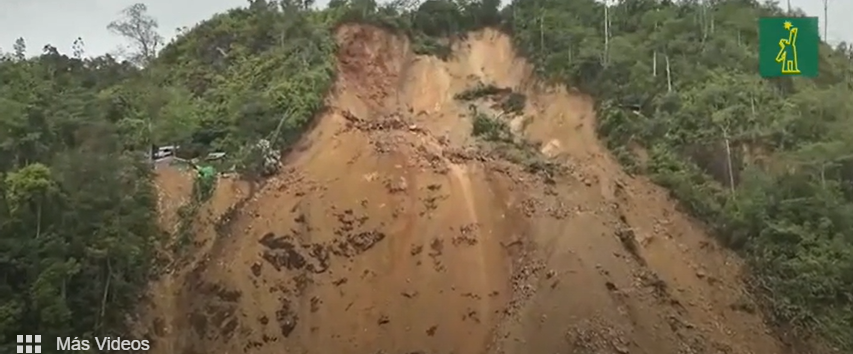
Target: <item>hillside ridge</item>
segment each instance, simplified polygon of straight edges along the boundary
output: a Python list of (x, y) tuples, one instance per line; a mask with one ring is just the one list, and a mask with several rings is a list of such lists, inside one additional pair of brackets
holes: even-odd
[[(742, 262), (718, 245), (690, 218), (681, 213), (665, 191), (644, 178), (626, 174), (596, 137), (592, 99), (564, 89), (546, 86), (534, 78), (530, 65), (515, 53), (509, 37), (493, 29), (480, 30), (453, 44), (449, 60), (413, 54), (409, 40), (370, 25), (344, 25), (337, 30), (337, 79), (327, 99), (327, 109), (286, 160), (285, 167), (230, 216), (231, 232), (217, 231), (215, 225), (224, 213), (250, 193), (246, 183), (222, 178), (212, 199), (203, 208), (193, 227), (192, 263), (175, 269), (151, 286), (152, 303), (141, 319), (140, 330), (155, 341), (152, 353), (284, 353), (544, 353), (548, 352), (647, 353), (784, 353), (784, 346), (771, 336), (760, 316), (744, 309), (753, 306), (740, 282)], [(164, 171), (157, 177), (164, 206), (186, 197), (189, 175)], [(486, 142), (475, 136), (475, 123), (480, 119), (504, 120), (513, 142)], [(510, 92), (525, 96), (523, 108), (515, 114), (502, 109)], [(460, 94), (486, 86), (505, 89), (498, 93), (460, 100)]]

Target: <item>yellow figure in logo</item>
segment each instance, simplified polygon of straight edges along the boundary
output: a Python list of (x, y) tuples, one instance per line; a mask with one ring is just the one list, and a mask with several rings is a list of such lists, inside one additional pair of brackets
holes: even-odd
[(779, 44), (780, 50), (775, 59), (776, 63), (782, 63), (781, 74), (799, 74), (796, 44), (798, 29), (793, 26), (791, 22), (786, 21), (784, 24), (785, 29), (789, 31), (789, 37), (786, 39), (780, 39)]

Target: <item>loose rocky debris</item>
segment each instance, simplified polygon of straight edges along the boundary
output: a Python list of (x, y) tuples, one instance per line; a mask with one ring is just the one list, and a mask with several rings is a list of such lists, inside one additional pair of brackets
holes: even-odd
[(209, 296), (205, 307), (203, 311), (194, 311), (189, 314), (189, 321), (192, 329), (200, 336), (210, 338), (218, 337), (229, 338), (233, 337), (240, 323), (236, 315), (237, 314), (239, 301), (242, 295), (240, 291), (230, 290), (220, 284), (216, 284), (203, 282), (196, 285), (195, 291)]
[(368, 132), (373, 131), (407, 130), (414, 131), (418, 131), (417, 127), (411, 128), (412, 126), (404, 121), (399, 114), (390, 115), (383, 118), (367, 120), (361, 119), (357, 117), (350, 111), (346, 110), (341, 112), (341, 115), (347, 120), (346, 129), (349, 130), (355, 129)]
[(580, 323), (573, 324), (566, 334), (566, 339), (571, 348), (572, 352), (583, 353), (605, 353), (626, 354), (630, 354), (630, 344), (625, 333), (623, 333), (614, 326), (600, 319), (595, 318), (584, 320)]
[[(272, 233), (265, 234), (258, 242), (266, 247), (261, 257), (278, 271), (285, 269), (293, 271), (304, 269), (313, 273), (322, 273), (327, 271), (330, 265), (332, 255), (347, 258), (355, 256), (367, 251), (386, 238), (386, 234), (379, 231), (356, 231), (363, 228), (368, 218), (367, 216), (356, 216), (351, 208), (334, 214), (338, 221), (338, 227), (334, 229), (334, 234), (338, 237), (329, 243), (319, 243), (301, 242), (297, 240), (298, 232), (277, 236)], [(305, 224), (303, 214), (294, 219), (301, 224)]]
[(478, 239), (479, 225), (475, 224), (468, 224), (459, 228), (459, 235), (454, 237), (452, 240), (452, 244), (455, 246), (463, 245), (464, 244), (470, 246), (477, 245)]
[(276, 319), (279, 324), (280, 330), (281, 335), (285, 337), (285, 338), (289, 337), (296, 327), (299, 319), (297, 314), (292, 308), (290, 300), (283, 298), (281, 300), (281, 305), (280, 309), (276, 313)]
[[(352, 352), (396, 354), (553, 353), (606, 354), (657, 353), (781, 353), (768, 343), (759, 316), (732, 309), (736, 267), (719, 256), (723, 251), (697, 243), (702, 237), (650, 183), (624, 175), (595, 138), (592, 105), (560, 88), (528, 88), (535, 78), (517, 74), (529, 70), (512, 56), (510, 40), (500, 33), (474, 34), (459, 44), (458, 60), (434, 61), (404, 53), (406, 42), (377, 30), (342, 26), (336, 87), (351, 91), (330, 98), (329, 107), (339, 107), (317, 119), (316, 129), (285, 158), (285, 164), (236, 214), (207, 211), (195, 226), (199, 233), (223, 234), (199, 249), (213, 248), (193, 258), (194, 271), (177, 270), (158, 288), (156, 309), (158, 345), (153, 354), (251, 353), (255, 354)], [(455, 90), (487, 73), (526, 95), (522, 115), (535, 117), (511, 127), (518, 140), (501, 146), (479, 142), (467, 135), (468, 111), (452, 99)], [(464, 202), (476, 208), (477, 222), (457, 211)], [(239, 234), (229, 226), (209, 231), (208, 219), (241, 227)], [(368, 211), (334, 208), (339, 199)], [(638, 326), (637, 320), (659, 319), (660, 326)], [(169, 328), (189, 320), (192, 330)]]

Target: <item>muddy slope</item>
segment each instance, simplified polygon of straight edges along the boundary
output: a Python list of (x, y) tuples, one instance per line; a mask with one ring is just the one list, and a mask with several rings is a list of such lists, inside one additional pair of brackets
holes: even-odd
[[(340, 29), (339, 76), (326, 113), (287, 162), (285, 171), (258, 190), (232, 180), (224, 180), (195, 225), (195, 240), (187, 260), (151, 287), (153, 300), (140, 328), (156, 341), (152, 353), (359, 353), (519, 353), (783, 353), (781, 346), (769, 335), (759, 316), (749, 312), (750, 302), (739, 284), (740, 262), (716, 246), (702, 230), (677, 211), (664, 192), (644, 179), (627, 176), (595, 138), (592, 105), (588, 99), (564, 90), (537, 86), (526, 63), (515, 55), (506, 35), (490, 30), (475, 33), (456, 45), (454, 58), (446, 62), (412, 54), (407, 41), (371, 27), (351, 26)], [(472, 137), (471, 103), (488, 113), (496, 105), (486, 99), (464, 102), (453, 97), (479, 83), (509, 88), (528, 97), (523, 113), (509, 123), (518, 133), (541, 145), (541, 155), (561, 164), (563, 173), (549, 179), (482, 147)], [(180, 175), (164, 173), (161, 178), (164, 193), (180, 194), (185, 188), (169, 187)]]

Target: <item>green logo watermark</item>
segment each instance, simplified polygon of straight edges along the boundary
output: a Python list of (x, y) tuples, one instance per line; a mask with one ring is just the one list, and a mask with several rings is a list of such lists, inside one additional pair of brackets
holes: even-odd
[(819, 60), (818, 51), (820, 43), (818, 21), (817, 17), (764, 17), (759, 19), (759, 69), (762, 77), (799, 76), (814, 77), (818, 75), (818, 64)]

